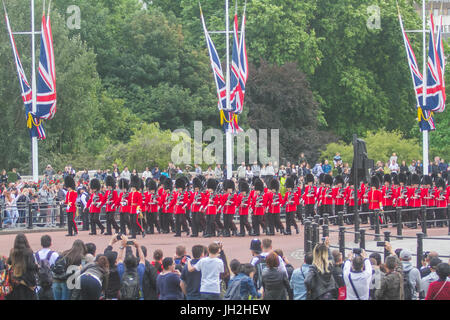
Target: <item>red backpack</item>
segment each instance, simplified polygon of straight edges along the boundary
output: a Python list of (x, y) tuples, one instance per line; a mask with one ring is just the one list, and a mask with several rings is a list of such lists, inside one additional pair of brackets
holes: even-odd
[(4, 257), (0, 261), (4, 268), (0, 270), (0, 300), (5, 300), (5, 297), (12, 292), (11, 277), (12, 268), (6, 263), (7, 259), (8, 258)]

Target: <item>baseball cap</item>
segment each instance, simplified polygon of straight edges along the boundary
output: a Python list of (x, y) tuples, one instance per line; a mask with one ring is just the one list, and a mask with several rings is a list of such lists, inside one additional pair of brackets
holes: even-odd
[(253, 239), (251, 242), (250, 246), (250, 250), (260, 252), (262, 251), (261, 241), (258, 239)]
[(407, 250), (405, 249), (401, 251), (400, 255), (400, 259), (405, 260), (410, 260), (412, 258), (412, 254)]
[(437, 266), (438, 265), (442, 262), (441, 259), (437, 258), (438, 257), (433, 257), (430, 261), (429, 265), (430, 265), (431, 268), (435, 269)]

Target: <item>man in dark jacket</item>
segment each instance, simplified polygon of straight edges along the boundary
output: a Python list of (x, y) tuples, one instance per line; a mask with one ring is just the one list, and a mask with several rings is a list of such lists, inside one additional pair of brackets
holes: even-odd
[(403, 278), (402, 274), (395, 270), (398, 268), (396, 256), (388, 256), (385, 263), (386, 273), (381, 279), (381, 284), (380, 289), (375, 291), (375, 298), (378, 300), (403, 300)]
[[(142, 289), (144, 297), (144, 300), (158, 300), (157, 289), (157, 278), (158, 274), (156, 269), (146, 258), (145, 261), (145, 269), (144, 276), (142, 284)], [(145, 246), (141, 246), (141, 248), (145, 258), (147, 257), (147, 249)]]

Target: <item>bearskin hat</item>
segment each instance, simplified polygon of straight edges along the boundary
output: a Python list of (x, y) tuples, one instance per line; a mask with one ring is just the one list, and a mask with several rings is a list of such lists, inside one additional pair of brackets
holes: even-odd
[(145, 184), (143, 180), (141, 179), (139, 179), (139, 190), (143, 191), (145, 186)]
[(326, 175), (324, 174), (326, 173), (321, 173), (319, 176), (319, 182), (320, 184), (325, 182), (325, 180), (324, 180)]
[(397, 176), (398, 178), (398, 182), (401, 183), (406, 184), (407, 180), (407, 178), (406, 174), (402, 173), (401, 173)]
[(121, 178), (123, 179), (120, 179), (118, 184), (120, 189), (124, 189), (127, 190), (129, 189), (129, 185), (128, 180)]
[(415, 185), (418, 184), (416, 185), (420, 184), (420, 179), (419, 175), (415, 174), (414, 173), (411, 177), (411, 185)]
[(399, 175), (394, 175), (392, 181), (393, 179), (393, 184), (395, 185), (399, 185)]
[(105, 177), (105, 183), (107, 187), (112, 187), (114, 190), (115, 186), (115, 181), (113, 177), (109, 175)]
[(249, 185), (246, 181), (242, 181), (239, 185), (239, 188), (240, 192), (246, 192), (248, 194), (250, 190)]
[(344, 180), (342, 176), (341, 175), (337, 175), (335, 178), (334, 183), (335, 181), (335, 185), (340, 184), (344, 184)]
[(254, 182), (255, 190), (257, 191), (264, 192), (264, 184), (262, 180), (258, 178), (257, 179), (256, 178)]
[(376, 175), (380, 183), (383, 181), (384, 181), (384, 174), (381, 172), (377, 172)]
[(385, 174), (384, 177), (383, 181), (385, 182), (389, 182), (390, 185), (392, 183), (392, 179), (390, 174)]
[(440, 178), (438, 178), (436, 182), (436, 187), (438, 188), (442, 187), (444, 190), (446, 187), (446, 185), (444, 179)]
[(285, 187), (288, 189), (293, 189), (295, 186), (295, 180), (291, 177), (290, 177), (286, 179), (285, 183)]
[(97, 179), (92, 179), (90, 182), (90, 188), (93, 190), (97, 190), (98, 192), (101, 188), (101, 185), (99, 180)]
[(164, 178), (163, 187), (164, 185), (164, 190), (172, 190), (173, 186), (173, 183), (171, 179), (170, 178), (166, 178), (165, 180)]
[(442, 178), (444, 181), (448, 181), (448, 172), (446, 171), (445, 170), (442, 174)]
[(422, 179), (422, 185), (432, 185), (432, 178), (429, 176), (428, 175), (424, 175)]
[(177, 189), (182, 188), (180, 189), (184, 189), (186, 188), (186, 184), (185, 180), (181, 177), (175, 180), (175, 188)]
[(333, 178), (329, 175), (325, 175), (324, 180), (323, 180), (326, 185), (330, 185), (330, 187), (333, 183)]
[(75, 190), (75, 182), (72, 176), (71, 175), (67, 175), (64, 179), (64, 184), (66, 187), (67, 188), (72, 188), (70, 189)]
[(348, 178), (347, 182), (348, 182), (350, 186), (354, 186), (354, 179), (353, 175), (349, 175)]
[(306, 183), (310, 183), (310, 182), (314, 183), (314, 175), (310, 173), (309, 172), (306, 176)]
[(150, 190), (157, 190), (157, 185), (155, 181), (151, 178), (147, 178), (145, 184), (147, 189)]
[(228, 180), (228, 179), (224, 181), (224, 185), (223, 186), (225, 190), (232, 189), (234, 192), (235, 188), (235, 184), (233, 180)]
[(370, 183), (371, 187), (376, 187), (374, 188), (379, 189), (380, 185), (380, 182), (377, 176), (376, 175), (371, 178), (371, 182)]
[(193, 187), (194, 189), (197, 188), (200, 190), (203, 189), (203, 185), (201, 180), (197, 177), (196, 176), (193, 180)]
[(132, 177), (131, 175), (130, 188), (134, 188), (139, 189), (140, 185), (140, 181), (138, 180), (140, 180), (138, 176), (133, 175)]
[(162, 184), (163, 185), (165, 180), (168, 178), (164, 175), (160, 175), (159, 181), (161, 185)]
[(270, 190), (274, 190), (278, 191), (280, 186), (280, 184), (278, 180), (279, 179), (273, 178), (270, 182), (269, 184)]
[(216, 190), (216, 189), (218, 185), (218, 181), (215, 179), (208, 179), (207, 182), (207, 189)]

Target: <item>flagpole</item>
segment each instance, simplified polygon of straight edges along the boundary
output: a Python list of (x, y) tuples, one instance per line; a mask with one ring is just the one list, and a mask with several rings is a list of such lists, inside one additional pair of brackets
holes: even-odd
[[(422, 12), (423, 24), (423, 108), (426, 104), (427, 94), (427, 61), (426, 38), (426, 0), (423, 0), (422, 3), (423, 8)], [(423, 174), (428, 176), (428, 167), (429, 163), (428, 156), (429, 158), (428, 151), (428, 131), (424, 129), (423, 134)]]
[[(36, 81), (35, 58), (35, 23), (34, 4), (34, 0), (31, 0), (31, 31), (32, 53), (32, 113), (36, 113), (37, 109), (36, 94), (37, 94), (36, 89), (37, 91)], [(38, 144), (37, 137), (32, 137), (32, 163), (33, 181), (37, 183), (39, 179), (38, 178)]]
[[(229, 110), (231, 109), (230, 102), (230, 73), (229, 40), (229, 0), (226, 0), (225, 21), (226, 19), (226, 57), (227, 61), (226, 72), (226, 105), (227, 105), (226, 109)], [(226, 132), (226, 153), (227, 175), (227, 179), (232, 179), (232, 170), (233, 170), (232, 166), (233, 158), (232, 154), (233, 150), (233, 143), (232, 134), (228, 127), (228, 129)], [(228, 126), (230, 126), (232, 124), (230, 123)], [(232, 121), (231, 117), (229, 120)]]

